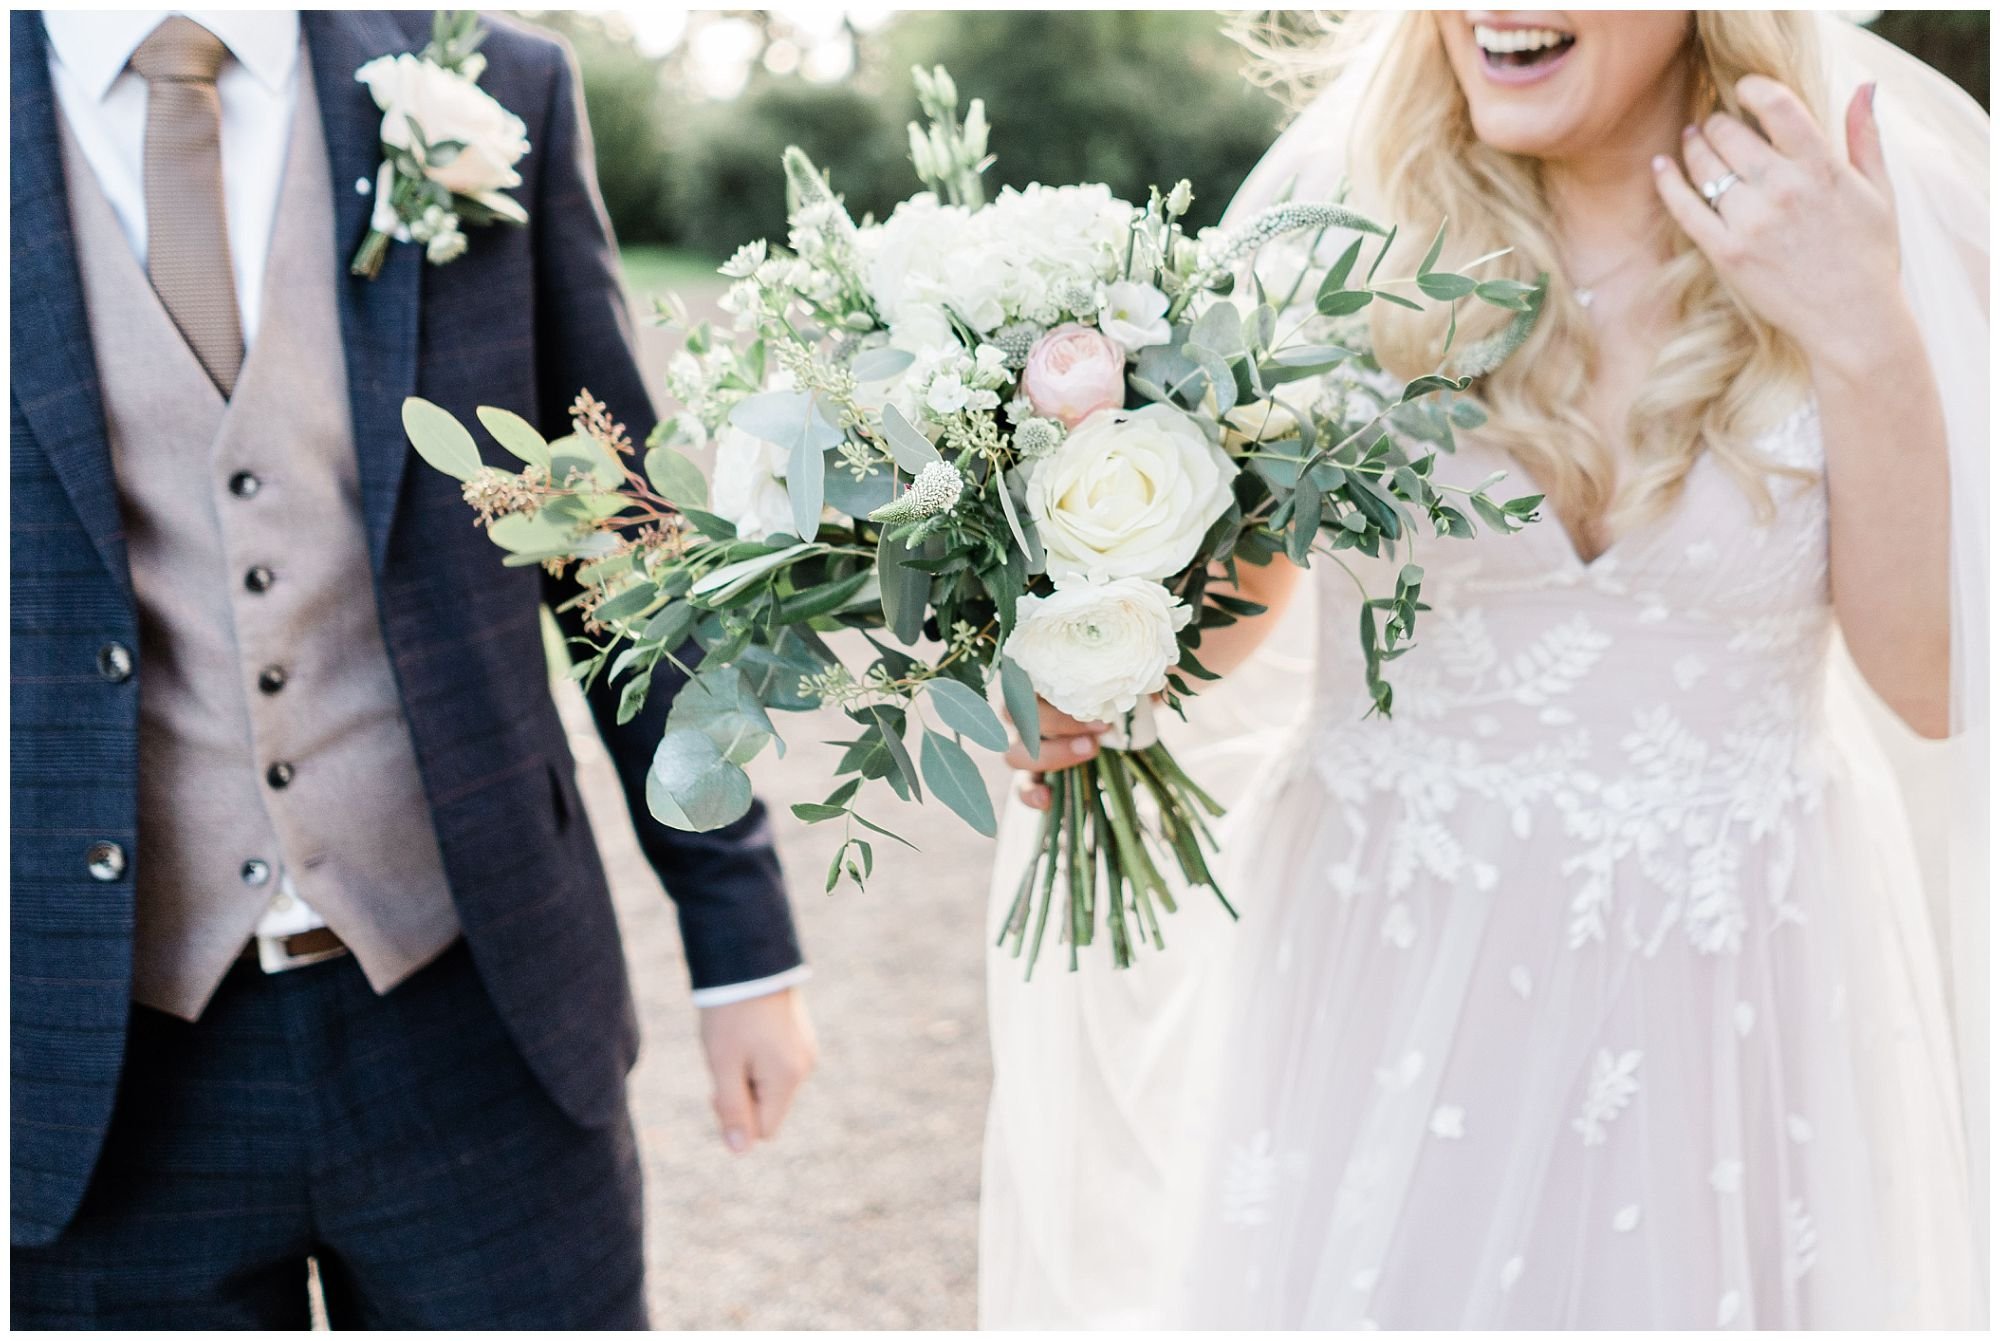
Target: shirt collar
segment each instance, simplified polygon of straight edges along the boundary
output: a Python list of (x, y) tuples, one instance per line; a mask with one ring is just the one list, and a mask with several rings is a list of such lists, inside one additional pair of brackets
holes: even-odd
[(174, 13), (185, 14), (223, 41), (237, 61), (260, 83), (275, 93), (287, 88), (294, 75), (300, 46), (300, 24), (298, 11), (134, 11), (100, 12), (53, 10), (43, 14), (44, 27), (55, 55), (95, 100), (104, 99), (138, 47), (160, 22)]

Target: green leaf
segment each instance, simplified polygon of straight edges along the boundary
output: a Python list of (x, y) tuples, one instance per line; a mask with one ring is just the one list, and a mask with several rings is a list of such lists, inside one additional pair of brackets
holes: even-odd
[(649, 482), (655, 491), (678, 507), (705, 507), (709, 501), (707, 481), (694, 461), (678, 450), (661, 445), (647, 451), (644, 460), (644, 469)]
[(1336, 317), (1352, 314), (1369, 305), (1377, 294), (1371, 290), (1342, 290), (1320, 294), (1316, 302), (1316, 308), (1321, 315)]
[(462, 481), (469, 479), (483, 467), (476, 445), (470, 434), (449, 412), (427, 400), (415, 396), (404, 399), (402, 410), (402, 421), (409, 440), (422, 459), (435, 468)]
[(476, 409), (476, 415), (487, 430), (504, 449), (525, 462), (545, 469), (550, 466), (551, 458), (548, 443), (536, 429), (519, 415), (499, 407), (481, 406)]
[(940, 677), (927, 682), (930, 702), (941, 720), (954, 731), (995, 752), (1004, 752), (1009, 744), (1004, 727), (984, 697), (957, 680)]
[(914, 428), (893, 404), (883, 407), (882, 424), (885, 440), (899, 468), (912, 475), (920, 472), (925, 465), (937, 462), (942, 459), (935, 447), (924, 434)]
[(1244, 352), (1243, 318), (1232, 303), (1218, 301), (1210, 305), (1196, 321), (1188, 336), (1187, 343), (1226, 357)]
[(725, 565), (706, 574), (692, 585), (689, 595), (704, 598), (708, 603), (718, 604), (741, 591), (745, 586), (771, 571), (797, 561), (824, 548), (819, 545), (800, 543), (779, 550)]
[(1449, 219), (1441, 220), (1439, 228), (1417, 272), (1420, 277), (1430, 274), (1440, 257)]
[(803, 540), (810, 541), (816, 537), (824, 507), (825, 449), (803, 436), (792, 446), (786, 484), (796, 534)]
[(623, 725), (632, 720), (643, 707), (650, 690), (651, 671), (634, 676), (626, 683), (620, 697), (616, 715), (616, 724)]
[(825, 466), (824, 494), (826, 503), (845, 516), (865, 519), (870, 513), (892, 501), (898, 492), (893, 472), (886, 465), (879, 463), (857, 480), (844, 462), (830, 453)]
[(712, 740), (723, 758), (736, 765), (745, 764), (778, 736), (762, 703), (757, 698), (746, 674), (735, 666), (718, 666), (702, 670), (675, 695), (668, 719), (668, 730), (698, 730)]
[(602, 623), (610, 624), (639, 615), (647, 610), (660, 593), (658, 588), (650, 582), (638, 582), (599, 604), (594, 611), (594, 617)]
[(997, 822), (992, 804), (977, 766), (957, 742), (926, 727), (921, 748), (923, 774), (933, 793), (978, 832), (990, 838), (997, 833)]
[(1419, 289), (1428, 296), (1439, 301), (1454, 301), (1473, 293), (1478, 286), (1476, 281), (1467, 276), (1446, 272), (1431, 272), (1418, 277), (1416, 282)]
[(1039, 727), (1039, 699), (1030, 676), (1015, 660), (1003, 654), (999, 659), (1003, 702), (1031, 761), (1039, 761), (1040, 732)]
[(1526, 311), (1529, 302), (1537, 292), (1536, 286), (1512, 279), (1496, 279), (1482, 282), (1476, 286), (1475, 293), (1478, 298), (1492, 305), (1519, 311)]
[(1319, 287), (1318, 296), (1322, 297), (1342, 290), (1358, 259), (1364, 239), (1357, 235), (1330, 269)]
[(886, 528), (878, 539), (877, 561), (885, 623), (892, 636), (905, 646), (913, 645), (921, 635), (927, 610), (931, 579), (929, 574), (911, 564), (911, 556), (902, 539)]
[(662, 738), (646, 777), (646, 800), (651, 815), (662, 823), (682, 831), (705, 832), (725, 826), (748, 813), (753, 799), (749, 778), (740, 767), (728, 761), (713, 740), (701, 730), (669, 729)]
[(1547, 273), (1538, 276), (1533, 293), (1522, 301), (1526, 304), (1501, 331), (1461, 350), (1453, 361), (1453, 370), (1465, 378), (1483, 376), (1497, 368), (1526, 342), (1536, 323), (1546, 291)]
[(789, 808), (795, 817), (808, 824), (817, 823), (841, 817), (848, 813), (845, 806), (803, 802), (794, 804)]
[(1423, 311), (1422, 306), (1414, 301), (1385, 289), (1370, 290), (1375, 297), (1412, 311)]
[(855, 356), (848, 369), (857, 383), (866, 383), (890, 379), (906, 369), (914, 362), (914, 354), (907, 350), (884, 347), (865, 351)]
[(861, 715), (871, 722), (877, 735), (902, 779), (916, 799), (921, 800), (922, 791), (916, 766), (909, 753), (903, 738), (905, 719), (901, 710), (875, 705), (861, 709)]
[(871, 570), (863, 569), (837, 581), (816, 584), (780, 600), (772, 619), (775, 624), (796, 624), (834, 612), (844, 606), (866, 588), (876, 575)]
[(651, 617), (638, 636), (639, 643), (658, 645), (670, 652), (675, 651), (685, 644), (699, 614), (697, 608), (684, 601), (674, 601)]
[(739, 401), (730, 411), (728, 421), (752, 435), (789, 451), (800, 441), (810, 442), (821, 452), (838, 444), (843, 436), (840, 430), (826, 418), (815, 397), (806, 392), (764, 392)]
[(850, 812), (854, 821), (874, 832), (901, 844), (913, 851), (919, 850), (914, 843), (879, 824), (866, 818), (857, 812)]

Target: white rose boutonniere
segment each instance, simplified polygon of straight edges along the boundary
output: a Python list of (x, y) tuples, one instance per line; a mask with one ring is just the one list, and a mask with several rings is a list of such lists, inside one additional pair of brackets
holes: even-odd
[(484, 35), (471, 11), (438, 11), (430, 44), (421, 53), (381, 56), (362, 66), (356, 75), (384, 114), (380, 134), (384, 157), (374, 188), (375, 204), (370, 230), (352, 261), (350, 272), (371, 279), (378, 273), (391, 240), (423, 243), (429, 262), (442, 265), (462, 255), (468, 246), (461, 224), (526, 223), (527, 213), (505, 191), (521, 184), (514, 166), (530, 149), (523, 122), (475, 84), (486, 63), (476, 50)]

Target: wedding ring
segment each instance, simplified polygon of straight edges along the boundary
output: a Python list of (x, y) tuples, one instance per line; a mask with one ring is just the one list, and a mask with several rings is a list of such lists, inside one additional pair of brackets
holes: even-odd
[(1740, 175), (1733, 171), (1728, 171), (1721, 177), (1702, 184), (1700, 194), (1712, 209), (1719, 209), (1719, 201), (1729, 190), (1741, 180)]

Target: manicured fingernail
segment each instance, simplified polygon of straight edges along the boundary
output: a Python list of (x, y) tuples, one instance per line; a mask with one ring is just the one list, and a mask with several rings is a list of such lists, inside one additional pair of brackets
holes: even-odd
[(747, 1150), (749, 1143), (747, 1135), (742, 1129), (730, 1128), (725, 1131), (724, 1136), (726, 1145), (734, 1152), (740, 1153)]
[(1651, 161), (1651, 165), (1654, 171), (1659, 172), (1664, 171), (1670, 166), (1670, 161), (1666, 156), (1660, 155), (1655, 155)]
[(1072, 739), (1071, 748), (1073, 755), (1080, 758), (1089, 756), (1095, 752), (1097, 748), (1096, 740), (1089, 737), (1076, 737)]
[(1693, 124), (1687, 124), (1681, 132), (1684, 139), (1691, 139), (1697, 134), (1697, 127)]

